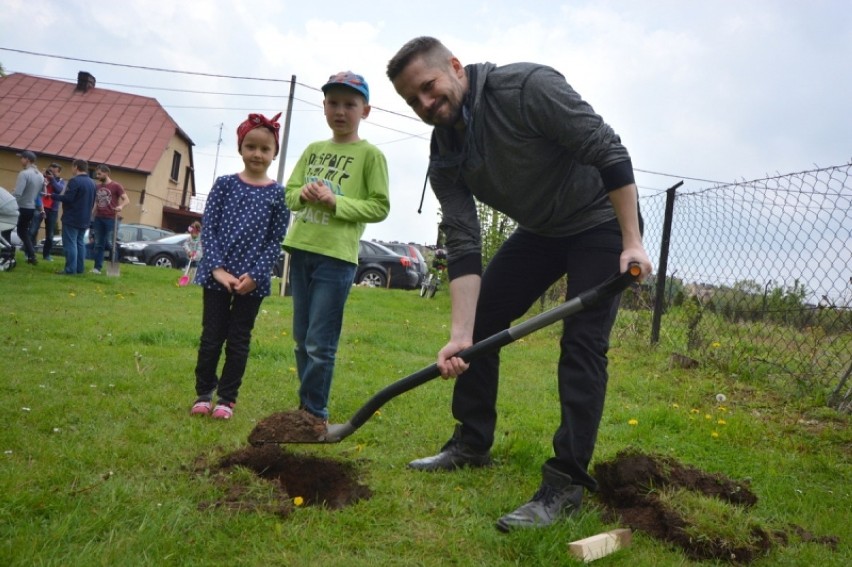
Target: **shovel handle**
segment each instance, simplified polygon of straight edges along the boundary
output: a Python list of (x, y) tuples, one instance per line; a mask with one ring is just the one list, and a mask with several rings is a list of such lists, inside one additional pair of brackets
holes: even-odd
[[(594, 305), (623, 291), (640, 277), (641, 269), (638, 263), (631, 263), (627, 271), (614, 275), (602, 283), (551, 309), (514, 326), (497, 333), (459, 352), (457, 356), (469, 362), (491, 353), (531, 333)], [(437, 364), (433, 364), (387, 386), (376, 394), (353, 415), (345, 426), (347, 435), (362, 425), (389, 400), (397, 396), (440, 376)]]

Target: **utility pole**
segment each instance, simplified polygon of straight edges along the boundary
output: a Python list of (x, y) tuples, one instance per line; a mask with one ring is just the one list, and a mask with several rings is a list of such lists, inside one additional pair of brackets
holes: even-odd
[[(284, 185), (285, 183), (283, 179), (287, 149), (288, 145), (293, 103), (294, 99), (294, 93), (296, 82), (296, 75), (292, 75), (291, 80), (287, 107), (285, 116), (284, 129), (280, 146), (279, 157), (278, 180), (279, 184)], [(290, 256), (285, 250), (281, 277), (280, 296), (290, 295), (291, 291), (288, 286), (289, 278)], [(290, 223), (292, 224), (293, 220), (293, 216), (291, 212)]]
[(216, 155), (214, 163), (213, 179), (215, 182), (218, 164), (219, 152), (222, 141), (222, 135), (223, 123), (220, 123), (219, 128), (219, 133), (218, 137)]

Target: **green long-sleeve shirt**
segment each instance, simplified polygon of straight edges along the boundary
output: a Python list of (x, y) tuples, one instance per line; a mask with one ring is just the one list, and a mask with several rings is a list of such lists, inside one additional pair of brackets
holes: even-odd
[[(307, 147), (297, 162), (286, 186), (286, 202), (296, 219), (285, 237), (284, 245), (287, 250), (298, 249), (324, 255), (357, 264), (359, 241), (364, 231), (366, 223), (380, 222), (386, 218), (390, 210), (389, 183), (386, 160), (381, 150), (364, 140), (343, 145), (327, 140), (312, 143)], [(300, 197), (301, 189), (307, 182), (322, 180), (336, 194), (336, 206), (334, 211), (323, 205), (301, 202)]]

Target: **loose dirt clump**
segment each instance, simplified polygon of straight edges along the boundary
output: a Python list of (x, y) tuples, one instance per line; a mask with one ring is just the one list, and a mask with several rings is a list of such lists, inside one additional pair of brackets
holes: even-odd
[[(599, 484), (598, 500), (605, 506), (605, 518), (609, 521), (616, 521), (682, 548), (689, 558), (700, 560), (719, 560), (740, 564), (746, 564), (769, 552), (774, 545), (786, 544), (791, 537), (786, 531), (765, 528), (756, 521), (747, 523), (736, 537), (714, 533), (698, 533), (702, 529), (671, 505), (671, 500), (665, 497), (666, 491), (680, 490), (721, 501), (744, 510), (752, 509), (759, 501), (746, 482), (736, 482), (720, 474), (707, 473), (664, 456), (648, 455), (629, 450), (619, 453), (613, 460), (595, 465), (594, 474)], [(791, 526), (791, 532), (802, 541), (813, 541), (836, 547), (836, 537), (815, 538), (797, 526)]]
[(327, 427), (325, 421), (303, 410), (297, 410), (288, 412), (277, 412), (259, 421), (248, 437), (249, 443), (254, 446), (270, 443), (276, 444), (283, 443), (319, 443), (325, 440), (327, 433)]
[[(352, 464), (306, 455), (287, 454), (279, 445), (265, 444), (260, 446), (250, 446), (225, 455), (211, 466), (204, 466), (212, 476), (216, 484), (224, 487), (225, 495), (218, 501), (201, 503), (200, 508), (221, 507), (237, 510), (260, 510), (286, 516), (291, 512), (295, 501), (304, 506), (320, 506), (332, 509), (339, 509), (372, 496), (370, 488), (358, 482), (357, 470)], [(269, 483), (270, 491), (258, 491), (256, 487), (248, 486), (237, 472), (241, 468), (250, 471), (259, 478)], [(195, 469), (200, 470), (203, 466), (196, 462)]]

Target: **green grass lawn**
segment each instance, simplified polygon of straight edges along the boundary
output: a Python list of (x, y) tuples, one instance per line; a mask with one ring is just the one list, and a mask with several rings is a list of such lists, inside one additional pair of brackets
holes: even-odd
[[(567, 551), (569, 542), (620, 526), (605, 522), (593, 497), (579, 517), (545, 529), (504, 535), (495, 530), (493, 521), (529, 498), (539, 484), (541, 463), (551, 455), (550, 438), (559, 420), (554, 377), (558, 324), (504, 348), (494, 468), (427, 474), (406, 469), (407, 461), (434, 453), (452, 432), (451, 381), (434, 380), (391, 401), (365, 425), (338, 444), (287, 446), (286, 451), (355, 463), (374, 497), (337, 511), (299, 506), (288, 517), (202, 506), (221, 495), (222, 486), (191, 470), (198, 458), (214, 459), (243, 447), (257, 419), (297, 406), (290, 298), (275, 296), (265, 300), (256, 325), (249, 365), (232, 422), (191, 419), (187, 412), (194, 398), (194, 364), (201, 317), (201, 290), (177, 285), (179, 271), (124, 265), (118, 278), (104, 276), (56, 277), (57, 263), (21, 264), (13, 272), (0, 274), (0, 398), (4, 403), (0, 444), (0, 561), (4, 565), (489, 565), (573, 565)], [(838, 535), (838, 549), (793, 539), (756, 563), (764, 566), (852, 565), (850, 517), (852, 493), (850, 420), (800, 398), (790, 399), (741, 376), (735, 381), (710, 367), (688, 370), (671, 367), (665, 339), (656, 349), (648, 345), (650, 314), (623, 311), (613, 334), (610, 387), (594, 461), (601, 463), (627, 447), (668, 456), (703, 470), (749, 481), (759, 500), (752, 512), (769, 526), (799, 525), (815, 535)], [(412, 292), (355, 287), (348, 302), (331, 401), (332, 422), (344, 421), (382, 387), (431, 363), (448, 335), (449, 300), (445, 290), (429, 301)], [(639, 566), (694, 565), (681, 551), (636, 532), (631, 547), (594, 564)], [(266, 489), (261, 481), (247, 478), (258, 492)]]

